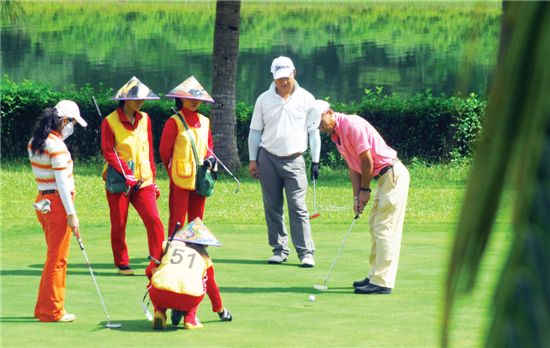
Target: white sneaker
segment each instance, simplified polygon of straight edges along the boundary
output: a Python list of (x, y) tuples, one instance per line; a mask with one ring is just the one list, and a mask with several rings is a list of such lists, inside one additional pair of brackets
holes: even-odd
[(306, 255), (301, 259), (301, 263), (300, 267), (309, 268), (311, 268), (315, 266), (315, 262), (313, 256), (309, 254), (307, 255)]
[(75, 320), (76, 319), (76, 315), (75, 314), (65, 313), (63, 317), (56, 321), (59, 322), (71, 322)]
[(286, 261), (287, 261), (287, 257), (279, 254), (275, 254), (270, 258), (268, 259), (268, 263), (271, 264), (280, 264)]

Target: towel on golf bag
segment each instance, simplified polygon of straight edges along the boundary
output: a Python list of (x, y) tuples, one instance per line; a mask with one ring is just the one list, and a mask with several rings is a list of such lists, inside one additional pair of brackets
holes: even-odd
[(212, 266), (212, 262), (207, 255), (203, 255), (193, 247), (187, 246), (185, 242), (173, 239), (157, 270), (153, 275), (151, 279), (151, 283), (156, 289), (165, 290), (180, 294), (186, 294), (194, 296), (200, 296), (206, 293), (206, 273), (208, 268)]

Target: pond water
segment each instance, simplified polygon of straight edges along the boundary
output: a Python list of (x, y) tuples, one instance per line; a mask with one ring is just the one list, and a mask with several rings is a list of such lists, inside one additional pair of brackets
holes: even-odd
[[(347, 102), (360, 100), (366, 89), (382, 87), (383, 92), (407, 95), (430, 89), (436, 94), (466, 94), (473, 92), (485, 96), (496, 60), (501, 13), (500, 2), (382, 2), (263, 2), (244, 1), (241, 7), (240, 51), (238, 61), (237, 100), (251, 104), (271, 83), (270, 65), (273, 58), (280, 55), (290, 56), (296, 65), (298, 82), (317, 97)], [(42, 2), (23, 2), (17, 19), (1, 21), (1, 73), (14, 81), (30, 80), (48, 82), (56, 89), (80, 87), (88, 84), (94, 88), (101, 86), (117, 89), (134, 74), (161, 96), (190, 75), (194, 75), (207, 89), (211, 91), (213, 31), (215, 18), (215, 2), (150, 1)]]

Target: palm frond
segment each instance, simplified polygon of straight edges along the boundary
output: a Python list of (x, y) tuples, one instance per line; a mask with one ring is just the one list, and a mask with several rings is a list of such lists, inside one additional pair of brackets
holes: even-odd
[(443, 347), (448, 345), (448, 333), (454, 298), (460, 293), (470, 291), (474, 286), (480, 263), (491, 232), (492, 225), (504, 185), (514, 173), (516, 178), (511, 184), (519, 189), (516, 202), (515, 232), (519, 237), (523, 234), (518, 226), (524, 226), (526, 214), (530, 209), (535, 189), (534, 181), (541, 158), (541, 151), (546, 138), (546, 130), (550, 121), (549, 87), (550, 71), (544, 59), (548, 59), (550, 38), (548, 30), (550, 22), (550, 4), (542, 2), (523, 3), (515, 2), (507, 4), (508, 12), (502, 16), (511, 19), (510, 37), (498, 66), (494, 83), (492, 87), (483, 132), (474, 161), (466, 194), (455, 238), (445, 292), (445, 305), (442, 340)]

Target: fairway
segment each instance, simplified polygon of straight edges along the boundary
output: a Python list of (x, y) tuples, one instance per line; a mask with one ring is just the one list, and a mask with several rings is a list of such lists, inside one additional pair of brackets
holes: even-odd
[[(46, 248), (43, 234), (32, 208), (36, 188), (28, 163), (4, 165), (1, 174), (2, 193), (1, 320), (1, 347), (149, 347), (153, 346), (228, 347), (438, 347), (443, 284), (456, 221), (466, 183), (467, 168), (442, 166), (429, 167), (419, 166), (411, 167), (411, 184), (396, 288), (392, 295), (354, 295), (351, 283), (367, 275), (370, 241), (366, 216), (362, 216), (355, 225), (328, 284), (329, 290), (321, 293), (311, 287), (323, 281), (353, 217), (351, 210), (351, 191), (345, 170), (322, 171), (317, 188), (319, 218), (312, 220), (313, 237), (316, 244), (316, 268), (302, 270), (293, 249), (288, 262), (281, 265), (267, 265), (266, 260), (271, 255), (263, 214), (259, 183), (247, 180), (241, 172), (242, 185), (239, 193), (234, 194), (235, 182), (228, 176), (218, 182), (214, 195), (207, 200), (205, 222), (223, 244), (222, 248), (209, 247), (224, 305), (232, 311), (233, 322), (221, 322), (211, 308), (207, 296), (200, 306), (198, 315), (205, 329), (189, 331), (169, 326), (167, 331), (153, 331), (140, 306), (147, 282), (143, 272), (147, 264), (147, 246), (145, 230), (135, 211), (130, 209), (127, 237), (132, 265), (138, 274), (131, 278), (116, 275), (110, 248), (108, 212), (99, 166), (75, 164), (77, 191), (76, 205), (81, 224), (81, 235), (109, 313), (113, 322), (123, 324), (121, 329), (105, 329), (106, 318), (83, 256), (76, 241), (72, 239), (67, 280), (66, 309), (78, 316), (74, 323), (40, 323), (32, 316)], [(451, 340), (453, 347), (481, 346), (494, 287), (510, 237), (510, 198), (505, 196), (505, 203), (498, 215), (494, 238), (490, 241), (488, 257), (484, 261), (476, 291), (455, 312)], [(158, 202), (163, 222), (167, 221), (167, 178), (162, 170), (158, 182), (163, 194)], [(308, 207), (313, 208), (312, 188), (308, 192)], [(311, 293), (317, 298), (313, 303), (307, 300)]]

